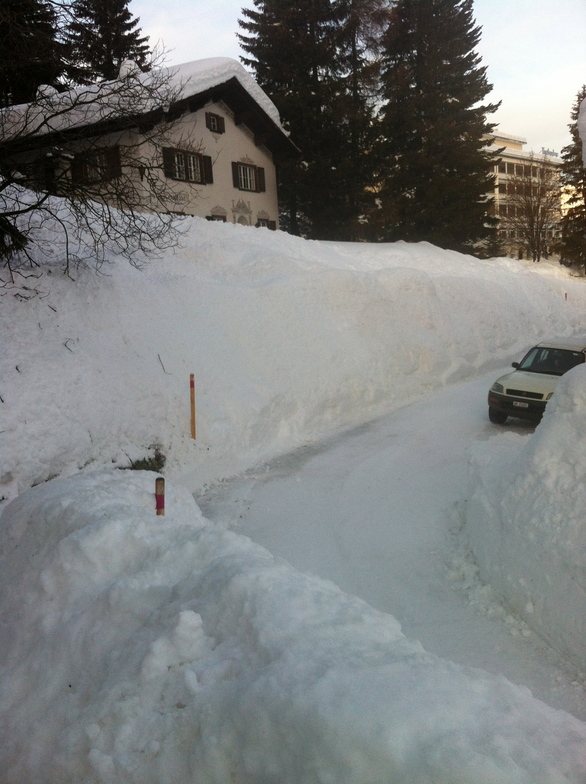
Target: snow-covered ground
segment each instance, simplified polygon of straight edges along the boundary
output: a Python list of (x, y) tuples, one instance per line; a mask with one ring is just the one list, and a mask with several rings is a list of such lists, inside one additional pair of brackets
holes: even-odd
[[(484, 400), (497, 372), (451, 387), (375, 420), (263, 464), (230, 481), (219, 483), (195, 498), (206, 517), (251, 538), (302, 571), (318, 575), (398, 619), (406, 636), (421, 642), (425, 650), (462, 665), (478, 667), (527, 687), (539, 698), (586, 721), (585, 668), (577, 662), (573, 667), (563, 652), (546, 645), (523, 618), (527, 603), (537, 604), (539, 583), (527, 578), (546, 565), (543, 553), (530, 546), (512, 548), (509, 541), (502, 542), (511, 556), (496, 563), (526, 577), (524, 591), (517, 587), (518, 596), (526, 599), (519, 608), (516, 594), (507, 598), (516, 611), (498, 598), (507, 594), (494, 579), (492, 586), (480, 578), (478, 565), (470, 555), (470, 529), (478, 524), (473, 543), (495, 542), (498, 538), (487, 526), (509, 528), (492, 516), (474, 513), (480, 498), (495, 503), (497, 498), (476, 475), (482, 457), (495, 457), (487, 464), (519, 463), (517, 447), (509, 447), (509, 439), (520, 446), (530, 442), (534, 425), (517, 420), (506, 424), (507, 439), (494, 436), (500, 430), (488, 421)], [(567, 596), (556, 603), (565, 609), (556, 620), (582, 623), (584, 606), (564, 584)], [(552, 505), (532, 484), (535, 505), (550, 517), (566, 507), (556, 495)], [(469, 445), (474, 444), (473, 498), (469, 498)], [(490, 565), (481, 558), (484, 579), (490, 579)], [(538, 607), (528, 620), (531, 625), (544, 614)], [(543, 549), (553, 543), (545, 535)], [(567, 527), (579, 532), (580, 526), (572, 523)]]
[[(402, 632), (397, 620), (319, 578), (302, 573), (246, 537), (203, 518), (190, 493), (206, 494), (215, 483), (457, 384), (496, 371), (542, 336), (583, 334), (586, 287), (556, 265), (501, 260), (481, 261), (421, 244), (376, 246), (310, 242), (266, 231), (192, 220), (182, 249), (140, 270), (118, 263), (105, 275), (81, 274), (76, 282), (45, 274), (43, 296), (24, 302), (9, 295), (2, 298), (0, 481), (5, 504), (1, 522), (2, 668), (2, 784), (130, 782), (382, 782), (583, 784), (586, 774), (586, 723), (533, 697), (527, 689), (501, 676), (435, 656)], [(531, 606), (523, 593), (524, 623), (547, 636), (552, 616), (574, 617), (585, 567), (580, 440), (572, 428), (580, 428), (586, 379), (578, 368), (534, 435), (500, 433), (474, 447), (471, 542), (489, 570), (493, 542), (513, 549), (497, 587), (515, 605), (523, 569), (535, 555), (550, 557)], [(167, 506), (165, 518), (155, 516), (153, 473), (116, 470), (155, 451), (166, 454)], [(494, 497), (510, 484), (541, 495), (539, 521), (523, 517), (523, 492), (508, 493), (518, 503), (509, 519)], [(450, 520), (438, 482), (414, 500), (434, 528)], [(551, 534), (551, 549), (536, 540), (547, 524), (551, 497), (563, 535)], [(190, 439), (189, 373), (197, 379), (197, 440)], [(377, 547), (377, 529), (356, 512), (345, 517)], [(373, 491), (389, 506), (393, 485), (373, 470)], [(562, 648), (577, 662), (580, 640), (565, 625)], [(416, 593), (419, 571), (404, 568), (403, 600)], [(548, 588), (559, 576), (576, 590), (569, 601)], [(510, 445), (514, 464), (491, 459)], [(534, 466), (547, 453), (547, 475)], [(577, 492), (564, 493), (570, 471)], [(283, 522), (275, 517), (272, 536), (276, 541)], [(429, 446), (441, 462), (442, 444)], [(482, 504), (491, 510), (482, 529)]]

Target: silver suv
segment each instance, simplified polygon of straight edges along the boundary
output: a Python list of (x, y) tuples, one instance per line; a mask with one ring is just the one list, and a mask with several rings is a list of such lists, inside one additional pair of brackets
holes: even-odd
[(489, 419), (496, 424), (504, 424), (509, 416), (539, 421), (543, 414), (547, 401), (551, 398), (560, 377), (575, 366), (586, 361), (586, 340), (561, 339), (542, 342), (530, 349), (520, 363), (513, 363), (514, 371), (499, 378), (492, 386), (488, 395)]

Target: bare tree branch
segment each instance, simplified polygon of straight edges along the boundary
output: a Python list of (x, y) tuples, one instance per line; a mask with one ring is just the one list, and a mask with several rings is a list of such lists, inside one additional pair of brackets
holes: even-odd
[(189, 200), (197, 196), (197, 184), (186, 192), (186, 186), (164, 176), (163, 148), (171, 146), (197, 152), (200, 148), (188, 130), (180, 131), (181, 117), (188, 107), (181, 103), (183, 85), (177, 82), (172, 70), (155, 65), (147, 74), (126, 63), (119, 79), (58, 93), (50, 88), (40, 88), (35, 102), (0, 110), (0, 286), (14, 286), (17, 278), (52, 262), (68, 274), (79, 265), (100, 269), (110, 254), (126, 257), (134, 266), (176, 244), (181, 234), (181, 217)]
[(500, 184), (501, 197), (499, 201), (499, 232), (504, 243), (516, 245), (535, 261), (539, 261), (543, 257), (547, 258), (553, 249), (560, 230), (561, 220), (561, 185), (558, 167), (546, 158), (536, 158), (532, 153), (523, 166), (523, 173), (508, 177), (507, 181)]

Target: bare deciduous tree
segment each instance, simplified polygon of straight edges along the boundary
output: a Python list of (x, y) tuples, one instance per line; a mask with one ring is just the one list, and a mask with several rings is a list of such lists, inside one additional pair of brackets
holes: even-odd
[(501, 197), (499, 201), (499, 233), (504, 244), (516, 247), (537, 263), (543, 257), (548, 258), (559, 235), (561, 216), (561, 187), (559, 169), (550, 159), (532, 156), (523, 163), (523, 174), (517, 174), (508, 178), (506, 182), (500, 184)]
[[(198, 151), (188, 132), (179, 141), (176, 126), (187, 106), (172, 69), (157, 67), (145, 74), (129, 63), (123, 65), (119, 79), (58, 93), (51, 88), (40, 88), (35, 101), (0, 111), (0, 265), (0, 286), (9, 287), (41, 273), (41, 259), (56, 257), (56, 262), (66, 273), (81, 264), (100, 268), (110, 252), (127, 257), (135, 265), (142, 258), (175, 244), (180, 234), (179, 222), (187, 200), (186, 190), (164, 176), (163, 149), (169, 145), (170, 133), (174, 134), (173, 146)], [(55, 252), (56, 244), (61, 246), (60, 255)]]

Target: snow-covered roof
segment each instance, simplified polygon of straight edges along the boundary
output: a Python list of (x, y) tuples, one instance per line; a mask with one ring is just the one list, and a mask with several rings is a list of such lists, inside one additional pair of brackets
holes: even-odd
[(523, 145), (527, 143), (527, 138), (501, 132), (494, 132), (491, 136), (495, 139), (503, 140), (507, 141), (511, 141), (518, 144)]
[[(499, 156), (504, 159), (515, 159), (526, 163), (530, 161), (538, 163), (546, 163), (550, 164), (561, 165), (562, 159), (557, 156), (546, 155), (542, 153), (537, 153), (530, 150), (519, 150), (512, 148), (506, 147), (504, 151)], [(495, 153), (503, 148), (503, 144), (493, 143), (487, 146), (488, 151)]]
[[(59, 94), (41, 89), (37, 101), (8, 108), (0, 113), (0, 121), (4, 140), (36, 136), (82, 128), (107, 121), (115, 121), (117, 117), (144, 114), (167, 108), (164, 104), (166, 94), (172, 97), (172, 103), (196, 96), (235, 79), (243, 89), (284, 135), (277, 107), (239, 62), (230, 58), (209, 58), (175, 66), (155, 69), (147, 73), (141, 73), (124, 63), (121, 70), (121, 79), (76, 88)], [(145, 87), (144, 94), (136, 87), (133, 78)]]
[(208, 58), (182, 64), (165, 69), (169, 74), (174, 85), (181, 87), (182, 98), (196, 95), (225, 82), (232, 78), (236, 78), (256, 102), (275, 123), (281, 127), (279, 114), (275, 105), (267, 95), (239, 62), (231, 58)]

